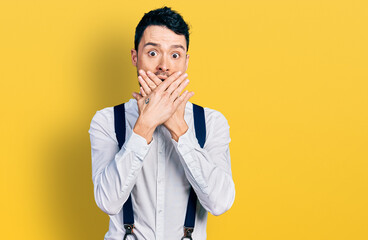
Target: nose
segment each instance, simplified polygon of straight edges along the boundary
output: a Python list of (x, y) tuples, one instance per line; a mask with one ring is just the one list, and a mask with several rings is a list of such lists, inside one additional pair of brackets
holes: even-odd
[(169, 70), (169, 62), (166, 56), (164, 54), (160, 59), (159, 63), (157, 67), (157, 70), (160, 71), (165, 72), (169, 72), (170, 68)]

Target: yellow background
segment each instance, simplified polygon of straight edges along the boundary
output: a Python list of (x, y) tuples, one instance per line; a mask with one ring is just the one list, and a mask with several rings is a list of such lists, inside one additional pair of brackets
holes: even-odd
[(167, 4), (180, 12), (191, 26), (189, 78), (191, 82), (188, 88), (196, 92), (191, 101), (220, 111), (226, 116), (231, 127), (231, 150), (233, 177), (236, 185), (236, 198), (233, 207), (226, 213), (218, 217), (210, 216), (208, 223), (208, 239), (291, 240), (359, 240), (368, 239), (368, 173), (368, 111), (367, 59), (368, 55), (368, 2), (363, 0), (342, 0), (176, 1), (57, 1), (36, 0), (10, 1), (4, 0), (0, 2), (1, 114), (1, 203), (1, 239), (56, 240), (82, 239), (101, 240), (108, 229), (108, 217), (94, 203), (91, 169), (90, 145), (88, 132), (90, 121), (97, 110), (127, 101), (138, 88), (135, 69), (130, 62), (130, 54), (136, 25), (145, 12)]

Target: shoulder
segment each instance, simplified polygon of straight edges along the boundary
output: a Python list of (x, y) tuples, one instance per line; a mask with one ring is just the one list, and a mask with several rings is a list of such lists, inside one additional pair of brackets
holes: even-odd
[[(205, 148), (209, 149), (211, 145), (212, 146), (218, 146), (218, 144), (229, 144), (230, 140), (230, 127), (226, 118), (220, 111), (208, 107), (204, 107), (203, 106), (205, 115), (206, 131), (206, 139)], [(193, 104), (192, 106), (192, 103), (190, 107), (192, 111)]]
[(114, 114), (113, 107), (106, 107), (106, 108), (96, 111), (91, 121), (90, 126), (89, 132), (92, 136), (93, 135), (100, 133), (104, 134), (104, 135), (112, 137), (113, 136), (114, 128)]
[[(106, 107), (100, 110), (96, 111), (96, 112), (92, 119), (91, 124), (94, 123), (103, 123), (109, 125), (114, 125), (114, 106), (109, 106), (111, 107)], [(134, 99), (130, 99), (129, 101), (124, 103), (125, 110), (126, 114), (132, 114), (138, 112), (136, 108), (137, 108), (136, 100)]]
[(111, 121), (111, 118), (113, 121), (114, 113), (113, 107), (107, 107), (97, 111), (96, 112), (93, 117), (91, 123), (98, 123), (107, 122)]
[[(228, 122), (226, 118), (220, 111), (207, 107), (200, 106), (203, 108), (205, 113), (205, 117), (206, 125), (212, 125), (221, 127), (222, 126), (228, 127)], [(190, 106), (188, 106), (192, 111), (193, 109), (193, 104), (195, 103), (191, 103)], [(197, 104), (195, 105), (201, 106)]]
[[(222, 141), (227, 143), (230, 142), (230, 127), (226, 118), (220, 111), (207, 107), (203, 107), (204, 109), (205, 116), (206, 130), (206, 144), (208, 144), (207, 142), (220, 141), (222, 138)], [(187, 109), (193, 111), (193, 103), (189, 103), (191, 104), (186, 106), (190, 109)]]
[(205, 112), (206, 122), (215, 122), (217, 124), (223, 124), (228, 126), (228, 122), (225, 116), (219, 111), (206, 107), (204, 108)]

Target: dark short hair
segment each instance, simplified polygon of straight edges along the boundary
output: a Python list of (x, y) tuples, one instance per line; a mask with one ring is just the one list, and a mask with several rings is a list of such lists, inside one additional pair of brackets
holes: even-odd
[(138, 24), (135, 31), (135, 39), (134, 43), (136, 52), (138, 50), (138, 46), (144, 32), (147, 27), (153, 25), (160, 26), (164, 26), (171, 30), (179, 35), (184, 35), (186, 39), (187, 51), (189, 47), (189, 28), (188, 24), (184, 21), (183, 17), (177, 12), (168, 7), (164, 6), (166, 7), (156, 9), (149, 12), (145, 14)]

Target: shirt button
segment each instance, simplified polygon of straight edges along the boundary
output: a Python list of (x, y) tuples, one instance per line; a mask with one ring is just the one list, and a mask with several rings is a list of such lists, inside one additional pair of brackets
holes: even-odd
[(162, 210), (159, 210), (160, 215), (162, 212)]

